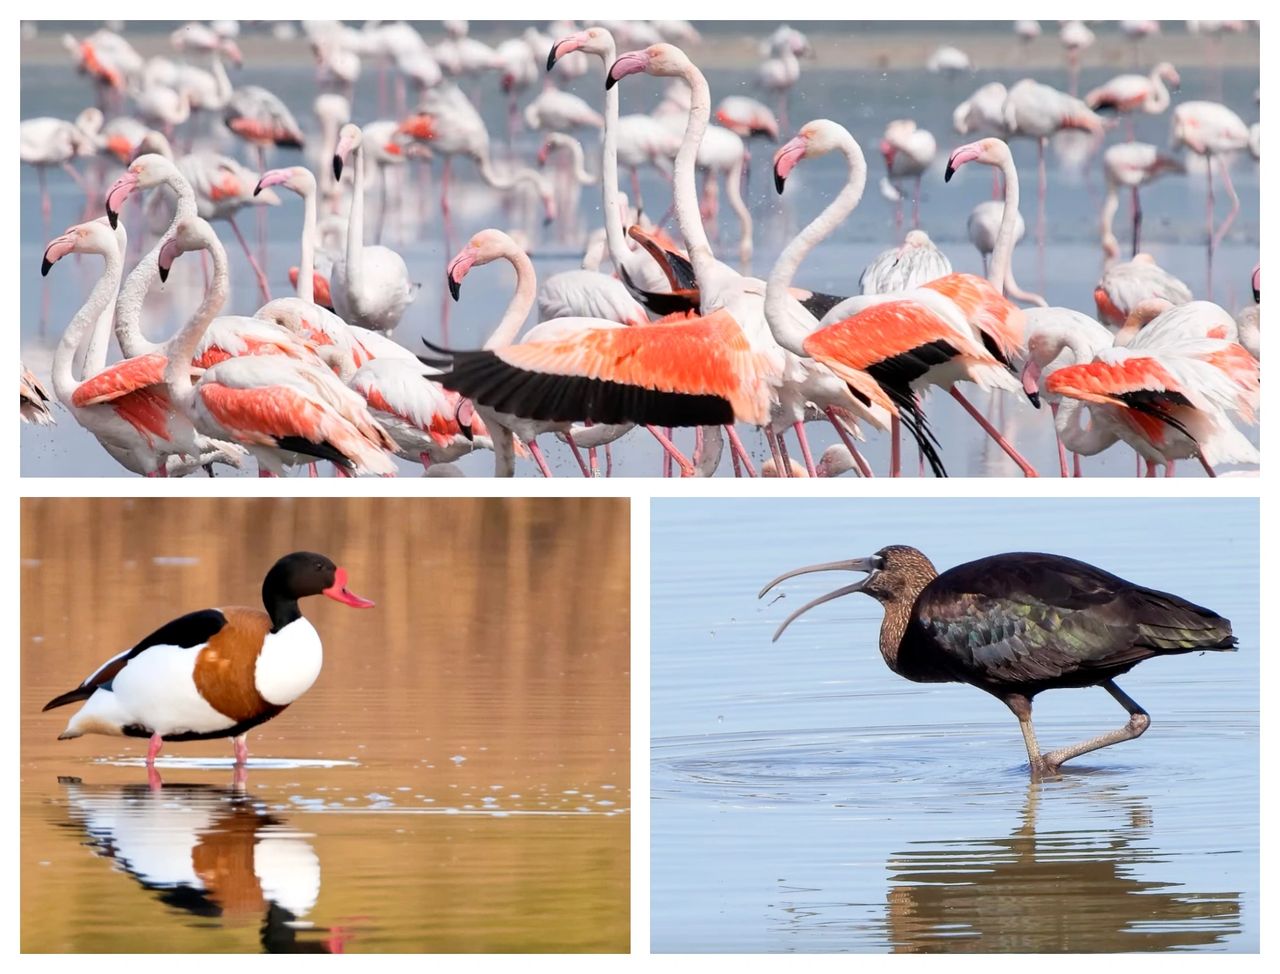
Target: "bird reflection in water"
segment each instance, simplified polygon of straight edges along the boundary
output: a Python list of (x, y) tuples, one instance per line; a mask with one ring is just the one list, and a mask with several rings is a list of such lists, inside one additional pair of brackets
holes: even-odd
[[(1152, 814), (1148, 803), (1109, 786), (1087, 799), (1114, 806), (1123, 819), (1118, 826), (1036, 831), (1037, 808), (1043, 787), (1055, 788), (1054, 800), (1070, 799), (1064, 792), (1096, 786), (1080, 778), (1061, 784), (1030, 783), (1021, 814), (1021, 826), (1008, 837), (962, 840), (920, 840), (887, 860), (888, 886), (883, 917), (872, 921), (879, 939), (894, 953), (1016, 953), (1165, 951), (1222, 944), (1242, 930), (1240, 892), (1196, 892), (1181, 883), (1143, 879), (1153, 865), (1169, 862), (1151, 838)], [(787, 907), (793, 923), (822, 924), (830, 935), (834, 911), (865, 911), (865, 905), (816, 906), (812, 903)]]
[(242, 776), (229, 788), (200, 784), (163, 784), (157, 779), (150, 784), (87, 786), (77, 778), (61, 778), (70, 819), (59, 824), (86, 835), (89, 848), (106, 858), (173, 910), (231, 925), (261, 916), (260, 942), (266, 953), (341, 953), (352, 935), (341, 927), (319, 928), (304, 919), (319, 898), (321, 873), (319, 858), (308, 839), (262, 808), (262, 803), (246, 792)]

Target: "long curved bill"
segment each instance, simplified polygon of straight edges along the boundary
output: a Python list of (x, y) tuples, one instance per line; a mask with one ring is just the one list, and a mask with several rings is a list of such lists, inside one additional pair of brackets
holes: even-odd
[(878, 556), (874, 556), (819, 564), (796, 569), (785, 573), (772, 580), (760, 592), (757, 598), (761, 598), (781, 582), (790, 578), (805, 574), (827, 571), (851, 571), (867, 573), (867, 577), (819, 597), (803, 605), (788, 616), (773, 634), (772, 641), (776, 642), (793, 621), (809, 610), (832, 600), (861, 591), (865, 586), (873, 573), (883, 567), (883, 560)]

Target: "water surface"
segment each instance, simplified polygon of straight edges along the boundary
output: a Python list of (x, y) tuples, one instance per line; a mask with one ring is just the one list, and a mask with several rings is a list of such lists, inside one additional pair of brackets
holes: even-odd
[[(656, 500), (652, 522), (652, 946), (655, 951), (850, 951), (865, 952), (1258, 950), (1258, 526), (1256, 501), (942, 500), (722, 501)], [(852, 580), (841, 573), (800, 577), (757, 602), (760, 585), (789, 568), (870, 553), (890, 542), (917, 545), (940, 569), (1002, 550), (1041, 550), (1077, 557), (1133, 580), (1209, 606), (1231, 619), (1241, 650), (1149, 660), (1116, 682), (1152, 715), (1146, 735), (1069, 762), (1061, 779), (1032, 784), (1017, 722), (1000, 702), (968, 686), (911, 684), (890, 672), (877, 652), (881, 608), (866, 596), (852, 595), (810, 611), (771, 645), (774, 628), (802, 602)], [(1125, 712), (1101, 689), (1047, 691), (1034, 701), (1041, 747), (1062, 746), (1123, 724)]]

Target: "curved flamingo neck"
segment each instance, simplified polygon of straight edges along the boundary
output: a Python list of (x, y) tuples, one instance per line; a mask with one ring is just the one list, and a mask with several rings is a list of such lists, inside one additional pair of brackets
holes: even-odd
[(309, 186), (303, 194), (304, 214), (301, 248), (297, 287), (297, 296), (308, 303), (314, 303), (314, 250), (317, 233), (317, 192), (315, 186)]
[(696, 167), (698, 150), (710, 120), (710, 90), (705, 78), (696, 66), (690, 61), (681, 76), (690, 88), (691, 100), (685, 132), (674, 162), (673, 181), (674, 200), (678, 224), (687, 246), (696, 277), (701, 281), (708, 281), (715, 260), (701, 217), (696, 184)]
[(1169, 106), (1171, 102), (1170, 92), (1165, 84), (1158, 67), (1152, 71), (1149, 79), (1153, 89), (1144, 107), (1145, 111), (1151, 114), (1158, 114), (1164, 112)]
[(1002, 156), (999, 166), (1004, 178), (1005, 189), (1004, 196), (1004, 207), (995, 245), (988, 267), (987, 279), (1003, 294), (1005, 283), (1011, 263), (1012, 253), (1015, 241), (1019, 201), (1019, 189), (1017, 172), (1010, 153), (1006, 151)]
[(528, 255), (520, 247), (511, 246), (500, 255), (509, 262), (515, 270), (517, 278), (515, 292), (499, 324), (483, 346), (486, 351), (512, 345), (533, 307), (536, 296), (536, 271)]
[(857, 206), (865, 189), (867, 170), (865, 157), (857, 141), (847, 132), (841, 138), (839, 148), (848, 160), (849, 174), (845, 185), (828, 206), (787, 244), (774, 266), (767, 281), (765, 304), (766, 318), (779, 344), (796, 354), (807, 357), (802, 344), (808, 332), (792, 323), (792, 317), (786, 313), (789, 289), (800, 264), (815, 246), (828, 237)]
[(1101, 238), (1105, 259), (1105, 264), (1110, 265), (1119, 255), (1119, 244), (1114, 232), (1114, 219), (1119, 207), (1119, 202), (1117, 188), (1114, 182), (1108, 181), (1107, 190), (1103, 205), (1101, 219)]
[(345, 271), (348, 296), (360, 293), (363, 281), (363, 254), (364, 160), (363, 138), (361, 143), (355, 146), (352, 153), (354, 157), (353, 198), (349, 212), (346, 248), (346, 266)]
[(212, 53), (212, 61), (211, 72), (214, 76), (217, 88), (217, 96), (221, 105), (225, 106), (233, 92), (233, 86), (222, 62), (221, 53), (216, 47)]
[(1085, 456), (1094, 456), (1114, 444), (1118, 437), (1095, 421), (1086, 426), (1084, 422), (1085, 410), (1085, 403), (1079, 400), (1065, 398), (1058, 404), (1055, 422), (1061, 442), (1068, 451)]
[(181, 220), (196, 217), (197, 210), (194, 192), (188, 181), (178, 173), (174, 173), (164, 182), (177, 196), (175, 211), (168, 227), (150, 251), (143, 257), (125, 280), (116, 303), (115, 322), (115, 333), (124, 355), (130, 358), (158, 351), (163, 346), (147, 339), (141, 331), (140, 319), (147, 294), (158, 276), (159, 254), (164, 242), (174, 231)]
[(115, 299), (120, 283), (123, 266), (123, 257), (118, 248), (104, 254), (104, 270), (85, 302), (68, 325), (55, 350), (51, 376), (55, 394), (62, 403), (70, 408), (72, 397), (79, 383), (74, 374), (74, 357), (89, 329), (97, 323)]
[(213, 266), (210, 282), (201, 303), (189, 321), (166, 346), (167, 361), (165, 371), (165, 380), (170, 390), (173, 402), (185, 409), (194, 395), (191, 373), (191, 362), (205, 332), (225, 303), (229, 288), (229, 276), (226, 252), (214, 233), (208, 231), (202, 239), (203, 248), (209, 251)]

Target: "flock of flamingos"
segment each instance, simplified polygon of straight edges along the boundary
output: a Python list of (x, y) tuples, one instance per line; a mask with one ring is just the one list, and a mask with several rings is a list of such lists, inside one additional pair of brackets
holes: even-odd
[[(701, 41), (689, 23), (653, 21), (530, 28), (492, 48), (470, 36), (465, 22), (446, 22), (444, 39), (432, 46), (408, 24), (303, 24), (318, 65), (319, 166), (268, 168), (268, 156), (313, 144), (283, 101), (261, 86), (235, 86), (225, 64), (241, 62), (237, 23), (190, 24), (172, 33), (175, 57), (142, 58), (121, 34), (105, 29), (64, 41), (76, 68), (92, 83), (97, 103), (72, 121), (38, 117), (22, 121), (22, 159), (37, 169), (48, 224), (47, 169), (59, 166), (84, 187), (90, 219), (48, 239), (40, 272), (51, 276), (71, 253), (102, 259), (100, 275), (57, 343), (48, 380), (22, 369), (21, 415), (37, 424), (74, 419), (126, 470), (148, 476), (213, 475), (219, 464), (275, 477), (300, 469), (391, 476), (394, 456), (420, 462), (429, 476), (459, 475), (455, 460), (475, 450), (491, 450), (497, 476), (523, 468), (551, 476), (543, 447), (570, 450), (584, 476), (607, 475), (628, 438), (653, 437), (661, 445), (665, 475), (709, 476), (722, 466), (740, 476), (874, 475), (858, 444), (866, 437), (890, 436), (889, 476), (903, 473), (902, 429), (914, 444), (908, 472), (946, 476), (952, 444), (938, 442), (928, 417), (933, 397), (950, 395), (1027, 477), (1038, 473), (988, 416), (1002, 396), (1028, 399), (1056, 429), (1060, 476), (1080, 476), (1081, 459), (1112, 448), (1133, 450), (1138, 474), (1172, 476), (1177, 460), (1249, 473), (1259, 454), (1240, 426), (1255, 424), (1259, 398), (1258, 267), (1228, 269), (1255, 297), (1238, 315), (1202, 298), (1140, 250), (1139, 188), (1160, 176), (1207, 179), (1205, 298), (1212, 297), (1214, 255), (1239, 207), (1229, 173), (1234, 156), (1258, 152), (1258, 130), (1220, 102), (1175, 99), (1179, 73), (1167, 61), (1076, 96), (1076, 68), (1094, 33), (1079, 21), (1061, 25), (1071, 92), (1031, 80), (984, 84), (954, 109), (958, 145), (946, 154), (945, 180), (966, 164), (991, 167), (994, 196), (974, 209), (968, 230), (984, 256), (985, 276), (958, 272), (917, 226), (921, 176), (939, 153), (934, 136), (907, 119), (890, 123), (876, 148), (885, 161), (880, 192), (912, 205), (913, 222), (870, 266), (824, 293), (800, 285), (804, 258), (855, 213), (870, 175), (864, 148), (838, 120), (814, 119), (790, 129), (786, 111), (812, 46), (802, 32), (783, 26), (762, 39), (757, 98), (736, 94), (717, 102), (690, 54)], [(444, 268), (454, 300), (486, 278), (482, 265), (505, 260), (516, 270), (515, 294), (481, 349), (456, 348), (443, 339), (410, 349), (392, 337), (417, 292), (403, 257), (381, 242), (386, 215), (398, 205), (388, 173), (409, 161), (440, 165), (440, 218), (448, 228), (456, 192), (455, 157), (470, 158), (484, 183), (532, 202), (548, 222), (574, 208), (582, 186), (599, 181), (602, 198), (582, 267), (539, 280), (520, 232), (476, 232)], [(1025, 227), (1010, 140), (1026, 137), (1039, 144), (1035, 239), (1044, 243), (1045, 144), (1062, 130), (1083, 130), (1096, 142), (1108, 187), (1100, 234), (1108, 262), (1087, 309), (1055, 307), (1017, 285), (1010, 260)], [(740, 194), (748, 147), (778, 140), (771, 173), (778, 194), (807, 161), (833, 154), (847, 164), (847, 179), (819, 215), (790, 240), (765, 278), (750, 276), (751, 215)], [(271, 298), (268, 279), (235, 217), (286, 190), (304, 202), (294, 296)], [(204, 299), (185, 325), (161, 342), (146, 338), (144, 299), (184, 253), (204, 268)], [(522, 125), (544, 132), (541, 166), (500, 158), (467, 91), (496, 82), (509, 97), (509, 135)], [(227, 313), (229, 257), (210, 221), (226, 221), (255, 273), (263, 304), (249, 315)], [(355, 124), (349, 104), (362, 61), (378, 65), (380, 97), (396, 117)], [(719, 207), (718, 174), (744, 231), (730, 262), (717, 257), (707, 230)], [(670, 81), (655, 113), (620, 115), (620, 92), (639, 74)], [(1168, 146), (1132, 141), (1134, 114), (1170, 115)], [(203, 146), (209, 124), (223, 125), (242, 142), (249, 164)], [(92, 185), (75, 163), (94, 155), (124, 169), (108, 186)], [(672, 197), (640, 203), (639, 169), (665, 173)], [(928, 68), (955, 79), (969, 67), (963, 51), (939, 47)], [(599, 109), (555, 83), (592, 73), (600, 78)], [(815, 461), (805, 431), (808, 423), (830, 423), (839, 441)], [(169, 215), (167, 230), (130, 248), (126, 233), (145, 235), (143, 209)], [(1113, 225), (1123, 200), (1131, 209), (1126, 255)], [(1158, 24), (1125, 21), (1136, 51)], [(1196, 28), (1210, 38), (1245, 25), (1201, 21)], [(649, 220), (670, 202), (678, 236)], [(1214, 195), (1219, 184), (1231, 207), (1218, 223)], [(985, 412), (971, 401), (973, 385), (993, 397)], [(1039, 34), (1037, 22), (1018, 22), (1018, 36)], [(573, 131), (600, 133), (585, 149)]]

